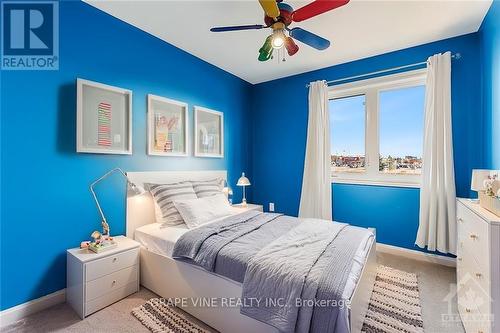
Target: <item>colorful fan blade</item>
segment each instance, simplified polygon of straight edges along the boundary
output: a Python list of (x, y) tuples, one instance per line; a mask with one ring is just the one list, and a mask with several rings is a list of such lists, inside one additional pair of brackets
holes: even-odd
[(348, 3), (350, 0), (315, 0), (309, 4), (302, 7), (298, 9), (293, 12), (292, 17), (294, 22), (300, 22), (321, 14), (334, 9), (342, 6)]
[(325, 39), (306, 30), (297, 27), (289, 30), (290, 37), (292, 37), (299, 41), (312, 47), (319, 50), (324, 50), (330, 46), (330, 42), (326, 39)]
[(230, 31), (249, 30), (256, 30), (261, 29), (267, 27), (263, 25), (242, 25), (240, 26), (233, 26), (219, 27), (215, 27), (210, 29), (211, 32), (223, 32)]
[(259, 0), (259, 2), (263, 9), (266, 15), (274, 19), (275, 19), (280, 15), (280, 11), (276, 2), (276, 0)]

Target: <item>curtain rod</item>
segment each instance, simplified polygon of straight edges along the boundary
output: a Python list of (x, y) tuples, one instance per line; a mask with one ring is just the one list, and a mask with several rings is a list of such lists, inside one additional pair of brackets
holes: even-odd
[[(427, 60), (422, 62), (421, 62), (400, 66), (386, 69), (372, 72), (353, 76), (338, 79), (327, 81), (326, 82), (327, 85), (330, 85), (334, 83), (350, 80), (365, 77), (383, 73), (390, 72), (398, 70), (417, 66), (427, 64)], [(456, 59), (458, 59), (457, 60), (461, 58), (461, 54), (460, 53), (456, 53), (451, 55), (451, 58)], [(306, 84), (306, 88), (309, 88), (310, 84)]]

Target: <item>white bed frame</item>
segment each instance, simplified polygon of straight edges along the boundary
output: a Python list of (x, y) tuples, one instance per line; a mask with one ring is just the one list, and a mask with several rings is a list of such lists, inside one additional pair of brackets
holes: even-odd
[[(242, 287), (240, 283), (231, 280), (209, 272), (193, 265), (177, 261), (165, 256), (154, 253), (142, 247), (141, 252), (141, 284), (162, 297), (186, 303), (177, 305), (192, 315), (221, 332), (257, 333), (278, 332), (276, 328), (241, 314), (238, 307), (194, 306), (189, 300), (202, 298), (205, 300), (216, 299), (219, 305), (222, 299), (240, 299), (242, 292)], [(376, 275), (376, 264), (375, 241), (373, 241), (358, 283), (351, 298), (350, 320), (351, 332), (356, 333), (360, 332), (368, 306)], [(227, 179), (227, 171), (169, 171), (165, 172), (128, 172), (127, 176), (134, 183), (143, 187), (145, 183), (170, 183), (189, 180), (207, 180), (217, 178)], [(155, 222), (154, 205), (149, 193), (138, 197), (127, 194), (127, 224), (126, 229), (127, 237), (133, 238), (135, 229), (143, 225)]]

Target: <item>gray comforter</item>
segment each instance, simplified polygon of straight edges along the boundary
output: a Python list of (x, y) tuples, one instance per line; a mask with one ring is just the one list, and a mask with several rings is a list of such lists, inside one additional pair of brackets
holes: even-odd
[(173, 253), (174, 258), (184, 260), (231, 279), (243, 283), (243, 300), (247, 300), (241, 308), (242, 313), (256, 319), (278, 328), (281, 332), (349, 332), (348, 312), (342, 295), (352, 264), (352, 260), (359, 245), (360, 239), (364, 239), (368, 230), (339, 223), (329, 223), (322, 220), (307, 219), (303, 220), (288, 216), (250, 211), (186, 232), (176, 243)]

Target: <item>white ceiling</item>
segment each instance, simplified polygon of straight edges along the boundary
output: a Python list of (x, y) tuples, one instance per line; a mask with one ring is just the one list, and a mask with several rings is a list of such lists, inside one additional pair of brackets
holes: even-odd
[[(491, 0), (447, 1), (382, 1), (354, 0), (342, 7), (300, 23), (293, 23), (290, 27), (299, 26), (330, 40), (332, 44), (327, 50), (318, 51), (298, 42), (300, 50), (294, 57), (288, 57), (286, 62), (280, 63), (275, 59), (264, 63), (257, 60), (258, 51), (271, 29), (218, 33), (212, 33), (208, 30), (214, 26), (249, 24), (263, 24), (263, 12), (257, 0), (221, 1), (200, 0), (196, 1), (129, 1), (106, 1), (84, 0), (89, 4), (139, 28), (251, 83), (257, 83), (359, 59), (443, 39), (477, 31), (487, 11), (491, 4)], [(311, 1), (287, 1), (296, 9)]]

